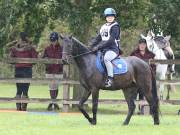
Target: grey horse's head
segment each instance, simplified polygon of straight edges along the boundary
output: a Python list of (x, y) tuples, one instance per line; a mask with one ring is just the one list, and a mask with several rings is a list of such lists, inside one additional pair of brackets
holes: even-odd
[(72, 52), (73, 54), (72, 50), (73, 44), (72, 36), (64, 36), (66, 37), (62, 37), (63, 43), (63, 51), (62, 60), (63, 64), (70, 64), (70, 59), (72, 56)]
[(156, 35), (151, 31), (150, 30), (147, 34), (147, 36), (145, 36), (141, 34), (141, 38), (142, 38), (146, 39), (147, 43), (147, 46), (148, 50), (152, 51), (153, 53), (153, 49), (156, 47), (160, 48), (161, 49), (165, 49), (171, 54), (173, 54), (172, 50), (170, 46), (170, 41), (169, 41), (171, 37), (170, 35), (164, 37), (163, 35), (154, 36)]
[(170, 46), (170, 41), (169, 41), (171, 37), (170, 35), (168, 36), (163, 37), (165, 36), (158, 36), (154, 37), (154, 39), (157, 44), (159, 48), (163, 49), (169, 46)]

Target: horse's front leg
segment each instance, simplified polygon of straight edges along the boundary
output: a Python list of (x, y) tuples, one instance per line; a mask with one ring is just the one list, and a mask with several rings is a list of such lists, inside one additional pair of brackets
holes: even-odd
[(87, 118), (90, 123), (91, 123), (92, 119), (92, 117), (91, 119), (88, 113), (87, 113), (83, 107), (84, 103), (86, 102), (89, 97), (91, 93), (90, 91), (86, 90), (84, 90), (83, 94), (80, 100), (78, 107), (80, 111), (81, 111), (85, 118)]
[(99, 90), (95, 90), (93, 91), (92, 92), (92, 106), (93, 118), (91, 123), (92, 125), (96, 125), (97, 121), (97, 116), (96, 118), (98, 106), (99, 92)]

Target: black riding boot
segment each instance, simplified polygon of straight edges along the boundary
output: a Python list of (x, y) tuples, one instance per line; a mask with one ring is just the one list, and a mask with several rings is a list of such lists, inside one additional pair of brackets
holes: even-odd
[(54, 104), (50, 103), (47, 108), (48, 111), (52, 111), (52, 105)]
[[(27, 103), (22, 103), (21, 109), (23, 110), (21, 111), (26, 111), (27, 109)], [(28, 96), (24, 96), (23, 94), (22, 99), (28, 99)]]
[[(21, 103), (16, 103), (16, 109), (19, 111), (21, 111), (22, 107), (21, 109)], [(16, 98), (17, 99), (21, 99), (21, 95), (16, 95), (15, 99)]]
[[(57, 110), (59, 110), (60, 109), (58, 105), (59, 104), (54, 103), (50, 103), (48, 106), (47, 110), (49, 111), (53, 110), (53, 106), (54, 104), (54, 109)], [(58, 90), (50, 90), (50, 93), (51, 99), (56, 99), (58, 95)]]

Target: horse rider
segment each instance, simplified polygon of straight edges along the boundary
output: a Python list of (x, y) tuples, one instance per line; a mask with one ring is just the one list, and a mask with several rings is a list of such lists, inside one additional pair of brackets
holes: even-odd
[[(62, 79), (63, 77), (63, 65), (61, 64), (46, 64), (46, 78), (54, 79), (56, 79), (51, 82), (49, 84), (50, 95), (51, 99), (56, 99), (58, 95), (58, 93), (59, 81), (57, 79)], [(44, 51), (43, 58), (47, 58), (60, 59), (62, 58), (62, 47), (59, 42), (59, 34), (56, 32), (52, 32), (49, 38), (50, 42), (49, 46), (46, 47)], [(47, 110), (51, 111), (53, 109), (53, 105), (55, 110), (59, 110), (59, 108), (58, 104), (54, 103), (50, 103), (48, 106)]]
[(121, 50), (119, 49), (120, 33), (120, 26), (116, 20), (115, 20), (117, 15), (115, 10), (112, 8), (107, 8), (104, 10), (104, 14), (106, 21), (106, 23), (101, 26), (99, 33), (95, 39), (91, 42), (92, 51), (102, 50), (101, 51), (105, 52), (104, 55), (104, 61), (107, 71), (108, 76), (105, 82), (105, 87), (110, 87), (112, 86), (113, 78), (113, 66), (111, 62), (114, 59), (119, 55)]
[[(8, 48), (10, 51), (10, 57), (19, 58), (37, 58), (38, 53), (36, 51), (34, 47), (32, 46), (30, 41), (26, 32), (21, 32), (20, 35), (20, 40), (18, 41), (19, 40), (10, 43), (15, 44), (12, 47)], [(16, 63), (15, 66), (15, 78), (32, 78), (32, 68), (33, 64), (29, 63)], [(16, 98), (20, 99), (27, 99), (28, 97), (28, 92), (30, 84), (31, 83), (16, 83), (17, 90), (16, 94)], [(26, 111), (27, 107), (27, 103), (16, 103), (17, 110), (22, 111)], [(10, 45), (9, 43), (8, 45)]]

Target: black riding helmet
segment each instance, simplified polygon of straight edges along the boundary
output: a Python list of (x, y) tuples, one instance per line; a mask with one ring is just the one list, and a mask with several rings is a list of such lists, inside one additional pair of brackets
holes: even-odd
[(25, 32), (20, 32), (20, 37), (23, 41), (27, 41), (28, 34)]
[(141, 38), (139, 41), (139, 45), (140, 44), (142, 43), (147, 44), (146, 39)]

